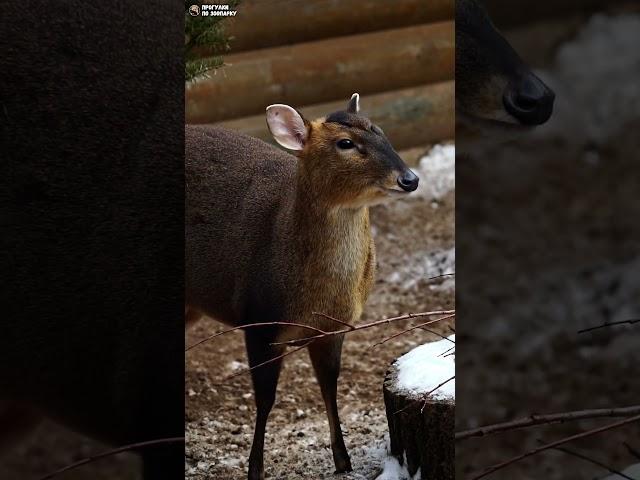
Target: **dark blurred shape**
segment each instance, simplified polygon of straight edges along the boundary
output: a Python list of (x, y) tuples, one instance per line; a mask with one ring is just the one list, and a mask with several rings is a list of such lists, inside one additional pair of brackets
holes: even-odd
[(517, 133), (529, 127), (543, 124), (552, 116), (555, 94), (542, 80), (535, 75), (493, 24), (482, 4), (475, 0), (457, 0), (456, 5), (456, 140), (459, 148), (465, 151), (473, 147), (473, 142), (486, 138), (489, 142), (497, 140), (497, 135)]
[[(3, 4), (0, 38), (9, 45), (4, 48), (0, 76), (1, 180), (0, 197), (0, 290), (2, 309), (0, 344), (0, 417), (9, 415), (18, 423), (17, 412), (47, 416), (75, 430), (115, 446), (147, 440), (183, 435), (184, 389), (183, 261), (183, 6), (174, 2), (152, 1), (136, 7), (122, 0), (97, 5), (78, 1), (46, 4), (25, 1)], [(41, 429), (32, 440), (33, 449), (12, 451), (2, 458), (0, 469), (2, 478), (27, 478), (50, 473), (51, 458), (79, 459), (98, 448), (79, 444), (69, 453), (66, 438), (45, 438)], [(143, 450), (146, 479), (182, 478), (184, 467), (183, 443)], [(86, 466), (87, 478), (100, 478), (109, 460)], [(2, 438), (2, 445), (12, 447), (12, 438)]]
[(589, 14), (618, 5), (632, 5), (636, 0), (557, 0), (553, 1), (547, 0), (540, 1), (522, 0), (484, 0), (483, 3), (490, 12), (494, 22), (504, 28), (512, 28), (534, 22), (566, 17), (577, 12), (584, 14)]
[(550, 89), (536, 76), (532, 72), (527, 72), (513, 82), (509, 84), (503, 96), (504, 105), (507, 111), (524, 125), (539, 125), (545, 123), (551, 116), (553, 109), (553, 104), (555, 97), (555, 93)]
[[(597, 325), (640, 317), (640, 203), (638, 199), (640, 147), (640, 91), (637, 87), (640, 70), (640, 5), (635, 1), (619, 11), (610, 8), (619, 2), (572, 1), (508, 2), (487, 0), (488, 10), (498, 27), (518, 25), (517, 29), (504, 31), (504, 38), (556, 93), (551, 119), (535, 129), (513, 131), (507, 144), (497, 130), (488, 131), (485, 144), (471, 148), (456, 157), (456, 218), (457, 392), (456, 419), (458, 431), (532, 415), (637, 405), (640, 399), (634, 373), (640, 363), (640, 329), (635, 325), (619, 325), (583, 333), (578, 331)], [(602, 421), (585, 420), (516, 430), (460, 442), (455, 446), (458, 478), (472, 478), (486, 467), (531, 450), (546, 442), (606, 424)], [(488, 477), (497, 479), (542, 478), (549, 480), (573, 480), (605, 477), (607, 469), (552, 450), (514, 464)], [(637, 423), (576, 443), (571, 447), (619, 471), (638, 461), (623, 446), (637, 438)], [(537, 98), (545, 97), (540, 88), (529, 86)], [(514, 92), (511, 108), (522, 109)], [(457, 70), (456, 87), (461, 80)]]

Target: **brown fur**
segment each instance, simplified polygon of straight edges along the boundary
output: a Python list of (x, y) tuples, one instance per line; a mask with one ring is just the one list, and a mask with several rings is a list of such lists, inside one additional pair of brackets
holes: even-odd
[[(385, 189), (394, 188), (398, 175), (408, 170), (383, 136), (371, 131), (371, 124), (364, 116), (348, 115), (349, 126), (323, 119), (305, 123), (309, 138), (297, 158), (256, 139), (222, 129), (199, 126), (186, 126), (186, 301), (189, 307), (231, 325), (241, 325), (271, 321), (300, 323), (329, 331), (343, 328), (340, 324), (312, 313), (321, 312), (347, 322), (357, 322), (373, 284), (375, 268), (375, 250), (370, 228), (368, 206), (395, 195)], [(310, 346), (310, 353), (329, 415), (334, 460), (338, 471), (350, 470), (351, 466), (342, 438), (335, 400), (342, 338), (335, 335)], [(274, 398), (280, 362), (273, 363), (252, 371), (258, 412), (249, 469), (249, 479), (263, 479), (262, 448), (266, 420)], [(270, 342), (300, 339), (310, 336), (308, 328), (248, 328), (246, 335), (250, 364), (254, 366), (281, 353), (283, 348), (271, 346)], [(336, 140), (350, 138), (359, 148), (337, 150)]]

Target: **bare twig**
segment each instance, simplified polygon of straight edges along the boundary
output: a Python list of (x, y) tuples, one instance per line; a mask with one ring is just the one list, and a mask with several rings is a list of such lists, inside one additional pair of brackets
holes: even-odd
[(455, 341), (450, 339), (450, 338), (431, 329), (425, 328), (425, 327), (421, 325), (421, 329), (441, 338), (442, 339), (450, 342), (454, 344), (455, 344)]
[(72, 464), (66, 466), (41, 478), (40, 480), (48, 480), (68, 471), (103, 458), (127, 451), (131, 451), (153, 446), (164, 444), (177, 443), (185, 441), (185, 437), (171, 437), (135, 443), (108, 450), (95, 455), (90, 456)]
[(446, 273), (438, 275), (433, 277), (429, 277), (427, 280), (429, 281), (445, 277), (451, 276), (455, 276), (455, 272), (450, 272), (452, 273)]
[(579, 334), (588, 332), (609, 327), (623, 325), (630, 325), (640, 323), (640, 318), (638, 319), (631, 319), (620, 321), (606, 323), (591, 327), (580, 330), (577, 333)]
[(581, 453), (561, 447), (555, 447), (554, 450), (557, 450), (566, 454), (574, 456), (581, 459), (598, 466), (604, 469), (613, 474), (615, 474), (625, 479), (630, 480), (637, 480), (599, 461)]
[(463, 440), (472, 437), (478, 437), (516, 429), (534, 426), (543, 424), (562, 423), (568, 421), (608, 417), (628, 417), (634, 415), (640, 414), (640, 405), (626, 407), (606, 409), (595, 409), (540, 415), (535, 414), (522, 418), (507, 422), (488, 425), (481, 427), (458, 432), (454, 435), (456, 440)]
[(446, 384), (455, 379), (455, 375), (454, 375), (441, 383), (425, 395), (424, 398), (423, 404), (420, 411), (421, 413), (422, 414), (427, 404), (428, 397), (434, 392)]
[(349, 330), (353, 330), (354, 326), (347, 322), (343, 321), (324, 313), (318, 312), (312, 312), (312, 315), (321, 316), (328, 319), (348, 327)]
[(331, 336), (344, 334), (348, 332), (360, 330), (401, 320), (439, 315), (444, 315), (442, 318), (434, 319), (419, 325), (419, 327), (425, 326), (455, 316), (455, 310), (443, 310), (430, 312), (411, 313), (396, 317), (376, 321), (355, 326), (326, 314), (313, 311), (313, 315), (318, 315), (336, 322), (345, 326), (347, 328), (333, 331), (325, 331), (315, 327), (298, 323), (286, 322), (265, 322), (243, 325), (218, 332), (203, 339), (186, 348), (186, 352), (214, 338), (234, 331), (247, 329), (252, 327), (271, 326), (281, 325), (305, 328), (314, 331), (319, 333), (313, 336), (285, 341), (271, 343), (272, 346), (292, 345), (304, 342), (304, 344), (292, 350), (286, 352), (278, 356), (247, 369), (242, 370), (224, 378), (221, 382), (225, 382), (231, 379), (296, 352), (304, 348), (316, 339)]
[(187, 347), (185, 351), (188, 351), (206, 342), (224, 334), (239, 330), (242, 330), (254, 327), (262, 326), (266, 326), (283, 325), (304, 328), (324, 334), (328, 332), (326, 332), (317, 328), (303, 324), (287, 322), (263, 322), (259, 323), (256, 323), (238, 326), (225, 330), (218, 332), (207, 337)]
[(417, 329), (422, 328), (431, 324), (444, 320), (455, 317), (455, 313), (453, 314), (447, 315), (437, 319), (431, 320), (427, 322), (411, 327), (400, 332), (390, 336), (372, 345), (369, 349), (372, 349), (379, 345), (383, 344), (393, 339)]
[[(308, 341), (335, 335), (341, 335), (350, 332), (357, 331), (395, 322), (396, 321), (440, 315), (455, 315), (455, 310), (441, 310), (437, 311), (416, 313), (411, 313), (399, 316), (353, 326), (350, 325), (349, 328), (339, 330), (324, 332), (317, 335), (299, 339), (272, 343), (272, 345), (288, 345), (303, 341)], [(434, 323), (442, 320), (442, 318), (423, 323), (426, 325)], [(327, 316), (324, 314), (314, 313), (314, 315)]]
[(441, 357), (445, 357), (449, 355), (453, 350), (455, 354), (455, 345), (452, 347), (451, 347), (437, 356)]
[(402, 408), (392, 413), (396, 415), (404, 411), (418, 402), (424, 402), (420, 411), (422, 414), (430, 395), (444, 385), (451, 381), (455, 379), (455, 375), (446, 380), (441, 383), (430, 391), (422, 395), (422, 397), (412, 401), (408, 404)]
[(471, 480), (476, 480), (483, 478), (517, 462), (546, 450), (553, 449), (569, 442), (602, 433), (640, 420), (640, 414), (632, 417), (594, 429), (588, 430), (538, 447), (512, 458), (489, 467), (479, 474), (471, 478)]
[(281, 359), (287, 356), (297, 352), (303, 349), (313, 342), (313, 339), (291, 350), (289, 350), (280, 355), (254, 366), (240, 371), (226, 377), (219, 383), (213, 385), (220, 386), (229, 380), (249, 372), (260, 367), (270, 363)]

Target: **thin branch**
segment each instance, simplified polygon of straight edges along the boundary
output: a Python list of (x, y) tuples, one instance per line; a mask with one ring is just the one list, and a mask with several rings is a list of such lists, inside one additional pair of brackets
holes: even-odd
[(226, 377), (222, 379), (221, 383), (214, 384), (214, 386), (220, 386), (229, 380), (249, 372), (260, 367), (275, 361), (279, 360), (300, 350), (308, 346), (314, 340), (311, 340), (296, 348), (292, 350), (289, 350), (278, 356), (270, 359), (266, 361), (254, 366), (240, 371)]
[(165, 438), (141, 442), (130, 444), (96, 454), (64, 467), (52, 473), (40, 478), (40, 480), (48, 480), (68, 471), (103, 458), (127, 451), (137, 450), (142, 448), (164, 444), (176, 443), (185, 441), (185, 436), (181, 437), (177, 437)]
[(431, 320), (427, 322), (411, 327), (400, 332), (390, 336), (374, 344), (368, 348), (372, 349), (379, 345), (386, 343), (386, 342), (412, 331), (429, 325), (443, 320), (455, 317), (455, 314), (451, 314), (437, 319)]
[(429, 396), (434, 392), (449, 382), (455, 379), (455, 375), (454, 375), (441, 383), (430, 391), (423, 394), (420, 398), (413, 400), (405, 406), (397, 411), (393, 412), (393, 416), (394, 415), (398, 414), (404, 411), (418, 402), (423, 402), (420, 412), (422, 413), (426, 405)]
[(444, 277), (453, 276), (455, 276), (455, 272), (450, 272), (452, 273), (446, 273), (438, 275), (433, 277), (429, 277), (427, 280), (429, 281), (437, 279)]
[(298, 351), (304, 348), (316, 339), (331, 336), (338, 335), (353, 331), (360, 330), (405, 319), (426, 317), (436, 315), (445, 315), (444, 317), (426, 322), (419, 326), (425, 326), (455, 316), (455, 310), (440, 310), (442, 311), (424, 312), (415, 314), (411, 313), (400, 316), (354, 326), (348, 323), (323, 313), (313, 312), (311, 314), (321, 316), (346, 326), (348, 328), (334, 331), (325, 331), (311, 326), (298, 323), (286, 322), (265, 322), (243, 325), (218, 332), (203, 339), (186, 348), (186, 352), (212, 339), (227, 333), (238, 330), (242, 330), (253, 327), (279, 325), (305, 328), (319, 333), (316, 335), (300, 339), (271, 343), (272, 346), (277, 346), (299, 344), (299, 342), (305, 342), (304, 344), (273, 358), (247, 369), (242, 370), (224, 378), (221, 383), (217, 383), (218, 386), (231, 379), (251, 371), (262, 366), (285, 357)]
[(634, 415), (640, 414), (640, 405), (626, 407), (606, 409), (594, 409), (541, 415), (535, 414), (508, 422), (493, 424), (458, 432), (454, 435), (456, 440), (463, 440), (472, 437), (479, 437), (506, 431), (511, 430), (544, 424), (561, 423), (569, 421), (608, 417), (628, 417)]
[(321, 316), (343, 325), (349, 328), (349, 330), (353, 330), (354, 326), (347, 322), (343, 321), (324, 313), (318, 312), (312, 312), (312, 315)]
[(624, 426), (640, 420), (640, 415), (637, 415), (623, 420), (567, 437), (561, 439), (538, 447), (512, 458), (489, 467), (483, 472), (471, 478), (471, 480), (476, 480), (483, 478), (517, 462), (546, 450), (553, 449), (566, 443), (591, 436)]
[(439, 337), (444, 340), (448, 341), (454, 344), (455, 344), (455, 341), (450, 339), (450, 338), (431, 329), (426, 328), (422, 326), (421, 325), (421, 329), (427, 332)]
[(577, 333), (579, 334), (613, 326), (626, 325), (624, 324), (630, 325), (640, 323), (640, 318), (636, 319), (631, 319), (620, 321), (606, 323), (592, 327), (586, 328), (578, 331)]
[[(341, 335), (346, 333), (365, 329), (402, 320), (432, 316), (437, 315), (447, 315), (451, 314), (455, 315), (455, 310), (440, 310), (442, 311), (423, 312), (415, 314), (411, 313), (399, 316), (349, 327), (348, 329), (344, 329), (326, 332), (321, 334), (300, 339), (272, 343), (272, 345), (290, 345), (302, 341), (308, 341), (330, 336)], [(426, 325), (440, 321), (442, 319), (435, 319), (422, 325)], [(324, 314), (319, 314), (315, 313), (313, 314), (324, 316)]]
[[(449, 355), (450, 353), (450, 352), (455, 351), (455, 345), (452, 347), (451, 347), (437, 356), (441, 357), (445, 357)], [(454, 353), (456, 352), (452, 352)]]
[(579, 452), (567, 449), (563, 447), (555, 447), (554, 450), (557, 450), (566, 454), (574, 456), (581, 459), (598, 466), (604, 469), (613, 474), (615, 474), (625, 479), (630, 480), (637, 480), (597, 460), (587, 456)]
[(420, 411), (421, 413), (422, 414), (427, 404), (428, 397), (434, 392), (451, 381), (455, 379), (455, 375), (441, 383), (425, 395), (424, 401)]
[(188, 347), (187, 347), (185, 351), (188, 351), (212, 339), (222, 335), (228, 333), (238, 330), (243, 330), (251, 327), (264, 326), (282, 325), (293, 326), (297, 327), (304, 328), (323, 334), (328, 333), (318, 328), (302, 324), (286, 322), (262, 322), (260, 323), (255, 323), (234, 327), (211, 335), (199, 341)]

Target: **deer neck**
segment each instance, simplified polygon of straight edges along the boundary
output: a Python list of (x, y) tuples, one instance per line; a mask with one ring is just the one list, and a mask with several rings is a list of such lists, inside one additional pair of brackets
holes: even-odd
[(296, 229), (299, 234), (300, 246), (305, 253), (306, 263), (319, 275), (339, 276), (344, 279), (353, 276), (357, 277), (367, 256), (371, 237), (370, 231), (368, 207), (349, 208), (333, 205), (325, 200), (304, 174), (299, 174), (296, 191), (295, 208)]

